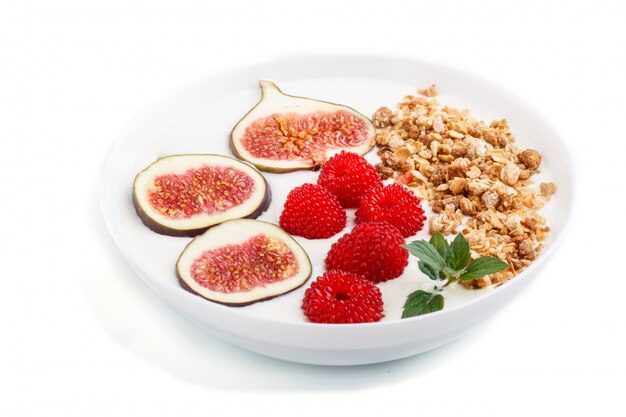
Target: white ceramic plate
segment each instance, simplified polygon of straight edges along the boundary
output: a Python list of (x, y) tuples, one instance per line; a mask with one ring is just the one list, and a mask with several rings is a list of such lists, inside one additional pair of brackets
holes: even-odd
[[(241, 347), (277, 358), (308, 363), (338, 365), (373, 363), (401, 358), (428, 350), (450, 341), (496, 310), (527, 285), (552, 254), (563, 235), (569, 220), (573, 197), (573, 169), (568, 150), (557, 134), (541, 116), (506, 92), (488, 82), (451, 69), (408, 59), (368, 56), (311, 56), (285, 58), (211, 78), (169, 99), (152, 109), (125, 130), (112, 148), (104, 166), (101, 188), (102, 211), (110, 233), (130, 265), (149, 286), (180, 312), (208, 331)], [(381, 105), (393, 107), (405, 94), (415, 94), (416, 89), (436, 82), (442, 94), (438, 99), (443, 103), (470, 109), (473, 115), (484, 120), (507, 118), (520, 146), (538, 149), (544, 156), (542, 172), (537, 180), (554, 180), (560, 187), (545, 211), (551, 227), (550, 237), (540, 258), (516, 278), (495, 289), (473, 291), (451, 287), (446, 294), (446, 307), (443, 311), (400, 321), (401, 307), (408, 294), (418, 288), (427, 289), (428, 281), (418, 272), (414, 258), (402, 277), (380, 285), (384, 297), (386, 318), (379, 323), (348, 325), (322, 325), (307, 323), (300, 309), (303, 292), (308, 285), (282, 297), (242, 308), (227, 307), (207, 301), (183, 290), (177, 282), (174, 266), (177, 258), (189, 239), (157, 235), (146, 228), (135, 214), (131, 200), (133, 178), (139, 171), (159, 157), (171, 154), (192, 153), (215, 153), (229, 155), (228, 139), (231, 128), (259, 99), (259, 79), (272, 79), (288, 94), (310, 97), (348, 105), (369, 116)], [(301, 171), (288, 174), (265, 174), (272, 189), (273, 199), (271, 206), (261, 219), (277, 223), (288, 190), (303, 183), (316, 181), (317, 172)], [(322, 274), (324, 255), (341, 233), (328, 241), (314, 241), (298, 238), (311, 257), (314, 269), (312, 278)], [(372, 161), (378, 160), (373, 150), (367, 157)], [(416, 238), (428, 237), (423, 230)]]

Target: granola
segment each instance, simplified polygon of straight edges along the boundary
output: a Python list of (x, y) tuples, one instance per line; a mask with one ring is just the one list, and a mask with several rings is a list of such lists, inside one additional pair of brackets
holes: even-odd
[(378, 129), (376, 139), (381, 162), (376, 168), (383, 178), (394, 177), (397, 182), (404, 184), (429, 203), (435, 215), (429, 219), (430, 233), (438, 231), (445, 235), (456, 233), (460, 227), (471, 246), (473, 259), (480, 256), (496, 256), (507, 262), (512, 267), (497, 274), (462, 283), (469, 288), (480, 288), (505, 281), (513, 277), (538, 257), (549, 230), (545, 217), (537, 212), (556, 191), (555, 183), (542, 183), (537, 191), (531, 178), (539, 169), (543, 157), (537, 150), (529, 149), (522, 150), (515, 146), (515, 139), (505, 119), (489, 123), (473, 118), (469, 112), (442, 105), (435, 99), (425, 98), (437, 95), (437, 89), (434, 85), (418, 92), (426, 97), (407, 95), (400, 103), (396, 111), (383, 107), (373, 115), (373, 122)]

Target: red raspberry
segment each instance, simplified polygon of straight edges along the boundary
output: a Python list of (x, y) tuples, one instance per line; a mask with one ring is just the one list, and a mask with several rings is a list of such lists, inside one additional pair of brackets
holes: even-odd
[(355, 214), (357, 223), (374, 222), (386, 222), (396, 227), (401, 233), (403, 237), (408, 237), (413, 235), (423, 228), (425, 217), (424, 212), (421, 206), (421, 201), (413, 193), (403, 186), (398, 184), (392, 184), (381, 189), (372, 191), (363, 197), (360, 205)]
[(324, 238), (330, 237), (342, 230), (346, 224), (346, 214), (335, 196), (321, 186), (313, 184), (305, 184), (293, 189), (288, 195), (279, 222), (280, 226), (289, 233), (311, 239)]
[(306, 291), (303, 299), (302, 308), (306, 317), (312, 322), (321, 323), (354, 323), (377, 322), (383, 317), (383, 302), (380, 290), (371, 282), (358, 275), (339, 271), (329, 271), (316, 279)]
[(325, 262), (327, 269), (344, 271), (361, 275), (375, 283), (386, 281), (400, 276), (408, 263), (408, 251), (399, 245), (404, 244), (404, 239), (400, 233), (395, 227), (385, 223), (370, 223), (357, 224), (351, 232), (341, 237), (331, 248), (327, 255)]
[(382, 189), (382, 182), (375, 168), (366, 161), (364, 157), (352, 152), (341, 151), (340, 153), (333, 156), (323, 165), (317, 183), (327, 189), (338, 198), (341, 205), (345, 208), (354, 208), (358, 207), (361, 197), (367, 192), (372, 189)]

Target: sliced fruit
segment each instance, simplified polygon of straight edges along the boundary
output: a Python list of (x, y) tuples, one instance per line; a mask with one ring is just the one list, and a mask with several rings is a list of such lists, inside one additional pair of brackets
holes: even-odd
[(322, 164), (331, 156), (343, 150), (348, 150), (361, 155), (369, 151), (374, 145), (375, 128), (368, 118), (349, 107), (328, 102), (301, 97), (286, 95), (271, 81), (261, 81), (262, 99), (236, 125), (231, 134), (231, 148), (236, 156), (253, 164), (261, 170), (272, 172), (286, 172), (317, 167)]
[(179, 281), (183, 288), (210, 301), (232, 306), (242, 306), (269, 299), (289, 292), (303, 285), (311, 275), (312, 267), (307, 254), (293, 238), (279, 227), (270, 223), (248, 219), (239, 219), (225, 222), (208, 230), (203, 234), (194, 238), (184, 249), (177, 262), (176, 268)]
[(232, 158), (216, 155), (174, 155), (162, 158), (153, 163), (136, 176), (133, 187), (133, 202), (138, 215), (146, 226), (157, 233), (175, 236), (194, 236), (214, 225), (231, 219), (244, 218), (256, 218), (268, 208), (271, 198), (269, 186), (261, 174), (250, 166)]

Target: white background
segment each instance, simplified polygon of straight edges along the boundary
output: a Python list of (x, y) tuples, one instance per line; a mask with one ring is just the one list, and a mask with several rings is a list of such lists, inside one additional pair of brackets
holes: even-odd
[[(0, 256), (2, 263), (0, 299), (0, 416), (197, 415), (372, 415), (519, 416), (532, 414), (623, 415), (626, 366), (626, 286), (624, 228), (626, 25), (625, 2), (386, 1), (223, 1), (213, 5), (206, 1), (1, 1), (0, 6)], [(580, 162), (580, 196), (573, 229), (568, 239), (531, 288), (466, 338), (421, 356), (385, 364), (351, 368), (311, 367), (268, 359), (234, 348), (201, 332), (171, 310), (134, 275), (118, 253), (102, 223), (97, 202), (97, 178), (106, 150), (126, 123), (151, 104), (198, 80), (236, 67), (294, 53), (345, 52), (394, 54), (452, 65), (494, 80), (539, 108), (570, 143)]]

